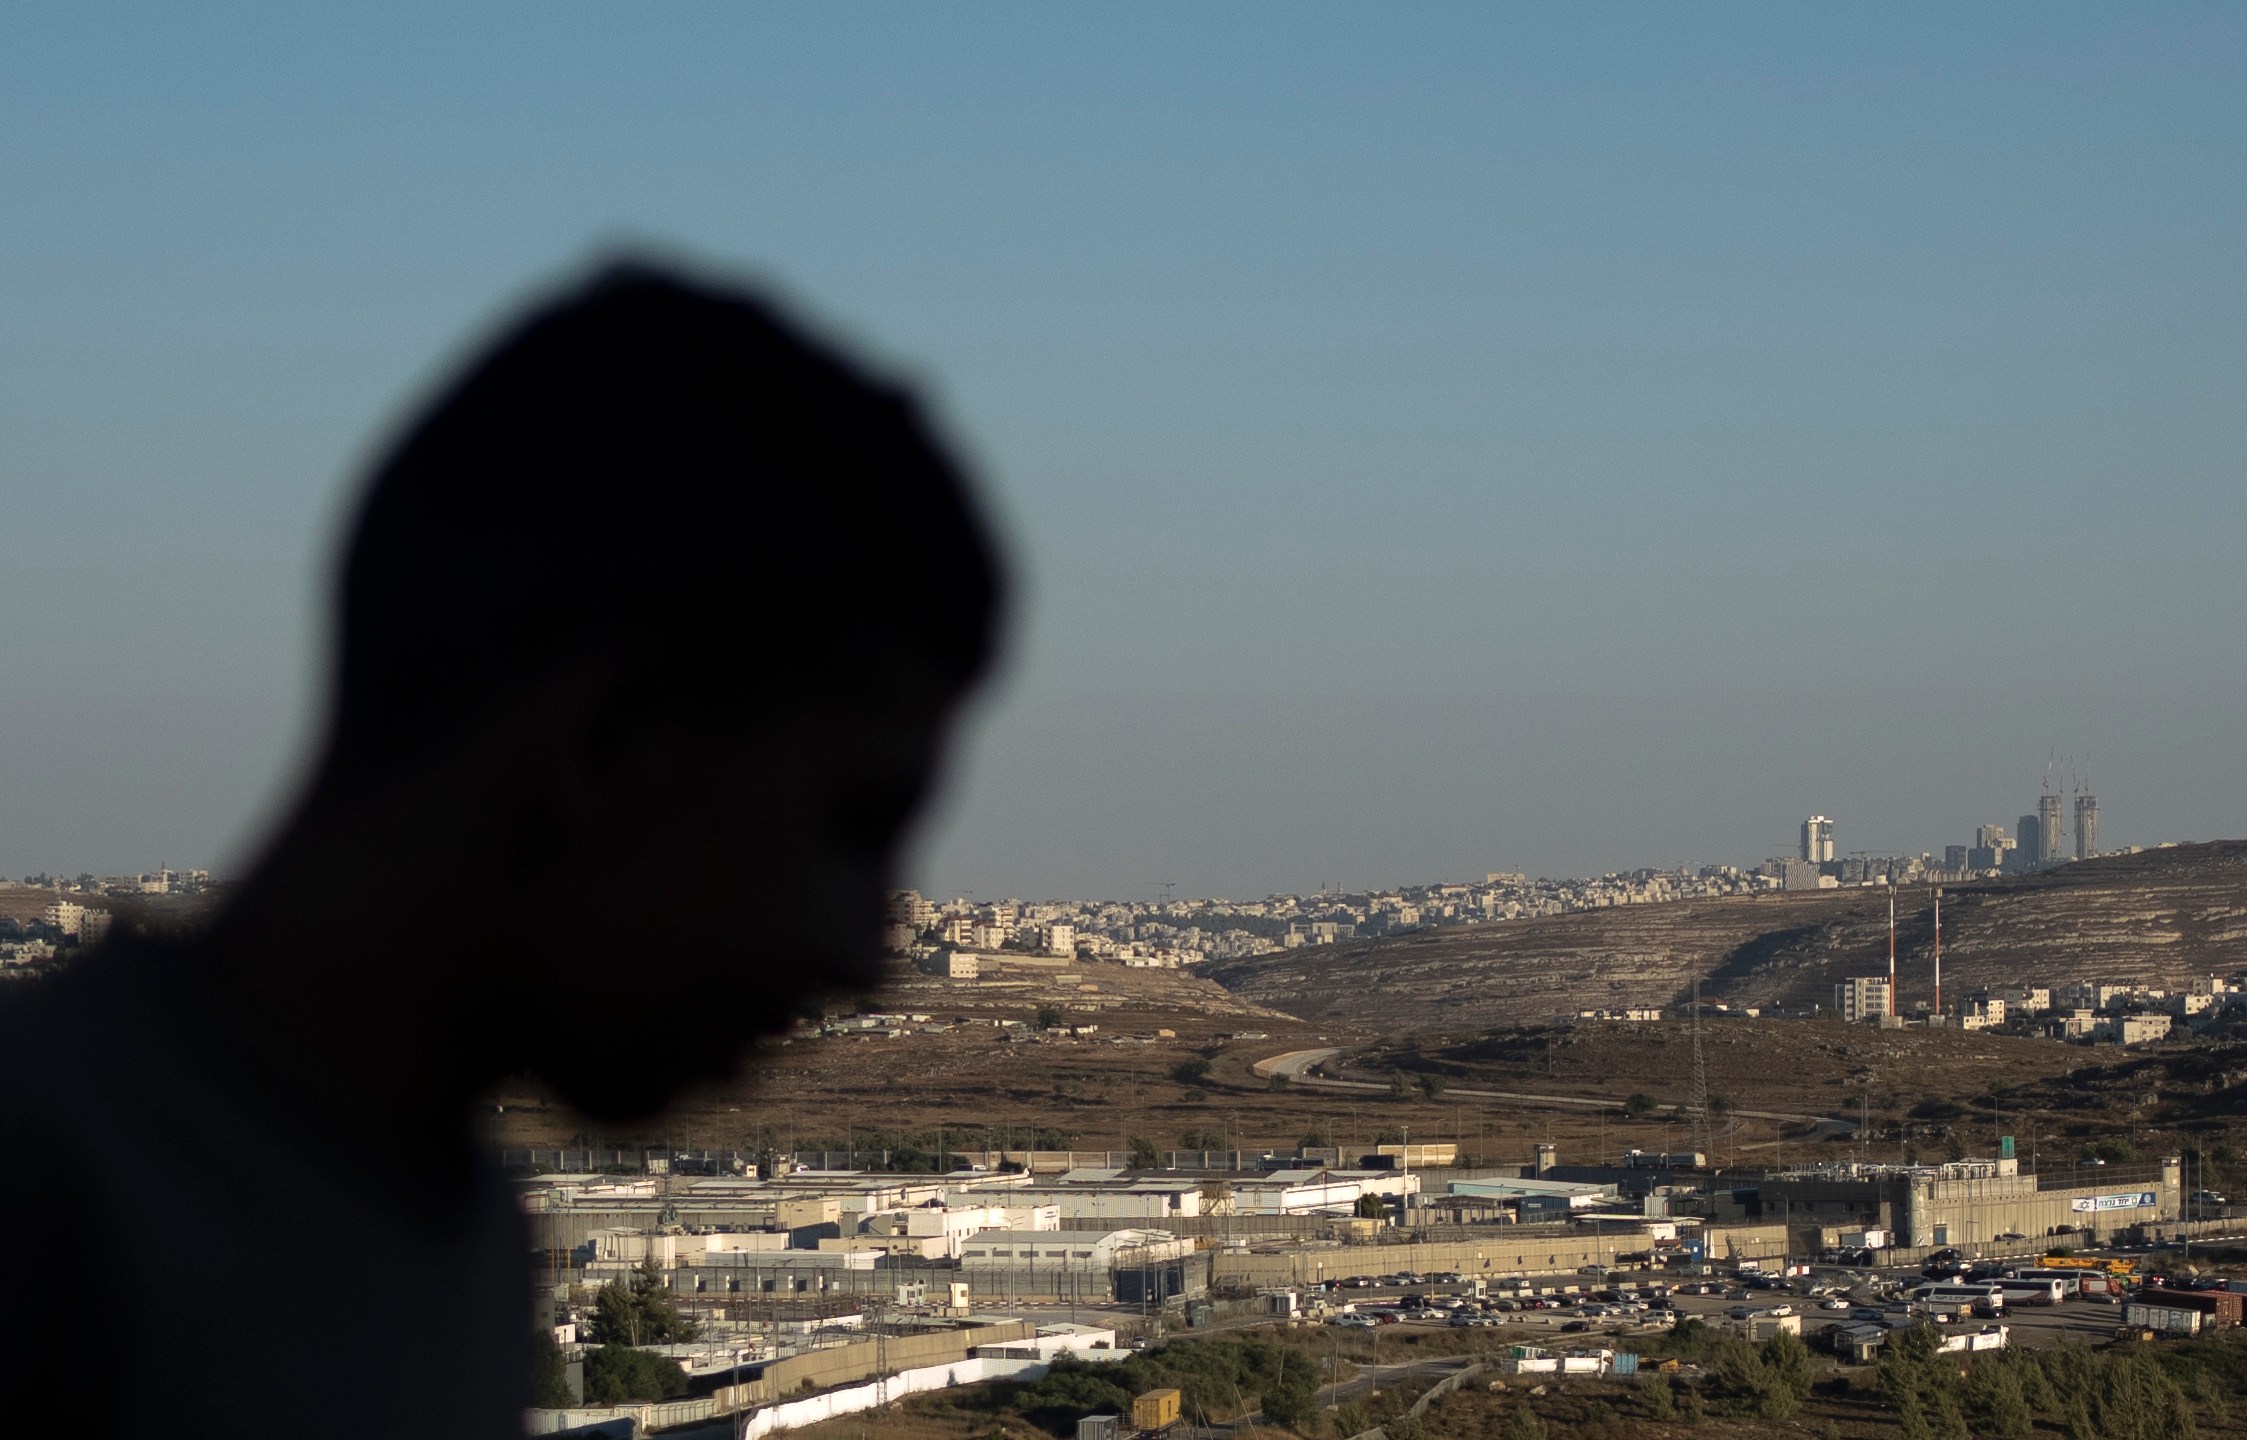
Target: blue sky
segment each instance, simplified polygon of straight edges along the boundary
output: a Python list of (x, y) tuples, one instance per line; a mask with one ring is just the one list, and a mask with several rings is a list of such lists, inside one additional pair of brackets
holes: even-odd
[(1836, 815), (1842, 850), (1934, 848), (2028, 809), (2050, 750), (2087, 757), (2110, 844), (2243, 833), (2247, 500), (2242, 499), (2247, 16), (2231, 7), (1278, 7), (560, 7), (78, 8), (14, 16), (0, 61), (0, 475), (8, 544), (0, 576), (0, 873), (226, 863), (287, 788), (317, 720), (333, 527), (370, 446), (509, 302), (615, 244), (657, 245), (765, 279), (826, 326), (922, 381), (980, 470), (1026, 581), (1007, 672), (980, 710), (912, 878), (976, 895), (1219, 893), (1760, 858), (1787, 843), (1804, 813)]

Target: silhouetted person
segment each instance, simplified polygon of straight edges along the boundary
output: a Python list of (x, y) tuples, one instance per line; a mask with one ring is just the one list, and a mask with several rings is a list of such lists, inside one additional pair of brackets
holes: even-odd
[(625, 267), (530, 315), (438, 400), (375, 473), (342, 574), (340, 656), (331, 726), (315, 777), (261, 862), (204, 936), (182, 942), (120, 936), (59, 978), (0, 1004), (0, 1433), (33, 1433), (32, 1416), (59, 1405), (69, 1434), (436, 1437), (520, 1434), (531, 1320), (526, 1231), (470, 1136), (474, 1100), (503, 1076), (535, 1074), (592, 1117), (643, 1118), (695, 1081), (730, 1075), (747, 1040), (782, 1025), (807, 995), (868, 985), (894, 850), (933, 773), (952, 710), (988, 661), (998, 600), (997, 566), (956, 471), (901, 392), (873, 382), (745, 295)]

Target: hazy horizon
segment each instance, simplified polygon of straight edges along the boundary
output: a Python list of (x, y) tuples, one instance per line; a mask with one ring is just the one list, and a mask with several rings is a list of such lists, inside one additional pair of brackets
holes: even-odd
[(333, 529), (386, 429), (509, 304), (619, 246), (648, 246), (769, 280), (813, 318), (921, 384), (979, 471), (1024, 583), (1009, 653), (905, 880), (940, 895), (1144, 898), (1158, 881), (1199, 897), (1756, 860), (1789, 850), (1804, 815), (1835, 816), (1840, 850), (1933, 851), (2032, 809), (2051, 751), (2084, 767), (2107, 847), (2242, 835), (2246, 505), (2241, 72), (2247, 15), (2218, 6), (1821, 12), (1776, 6), (1504, 14), (1464, 5), (1393, 14), (1267, 7), (1097, 15), (1019, 8), (690, 14), (225, 11), (26, 14), (0, 57), (9, 212), (0, 222), (0, 478), (13, 540), (0, 573), (0, 875), (239, 864), (287, 788), (318, 721)]

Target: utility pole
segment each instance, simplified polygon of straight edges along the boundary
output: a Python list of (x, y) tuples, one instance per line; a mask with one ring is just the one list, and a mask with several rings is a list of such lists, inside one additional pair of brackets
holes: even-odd
[(1938, 884), (1934, 890), (1933, 948), (1934, 968), (1934, 1008), (1939, 1020), (1945, 1013), (1942, 996), (1941, 960), (1942, 956), (1941, 908), (1942, 890)]
[(1896, 934), (1895, 909), (1895, 883), (1891, 874), (1888, 884), (1888, 950), (1889, 954), (1887, 1012), (1890, 1017), (1897, 1015)]
[(1692, 1089), (1690, 1098), (1691, 1134), (1697, 1148), (1713, 1160), (1713, 1142), (1708, 1133), (1708, 1088), (1699, 1022), (1700, 1008), (1700, 977), (1696, 974), (1693, 985), (1690, 1016), (1692, 1065)]

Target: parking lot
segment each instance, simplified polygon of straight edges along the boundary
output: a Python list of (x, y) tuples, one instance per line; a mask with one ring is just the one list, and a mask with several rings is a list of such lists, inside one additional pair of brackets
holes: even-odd
[(1995, 1323), (2008, 1326), (2012, 1345), (2044, 1345), (2069, 1335), (2087, 1339), (2107, 1339), (2121, 1323), (2121, 1305), (2071, 1297), (2056, 1305), (2010, 1305), (1999, 1316), (1940, 1316), (1906, 1304), (1900, 1295), (1926, 1278), (1917, 1270), (1818, 1267), (1808, 1276), (1672, 1277), (1646, 1273), (1537, 1277), (1531, 1280), (1486, 1282), (1479, 1298), (1465, 1277), (1445, 1274), (1362, 1277), (1332, 1285), (1322, 1299), (1339, 1310), (1324, 1317), (1327, 1323), (1368, 1330), (1397, 1325), (1421, 1331), (1458, 1328), (1494, 1329), (1528, 1343), (1546, 1343), (1566, 1336), (1657, 1334), (1685, 1316), (1720, 1325), (1757, 1315), (1796, 1314), (1805, 1339), (1836, 1325), (1877, 1324), (1892, 1327), (1928, 1317), (1950, 1330), (1978, 1330)]

